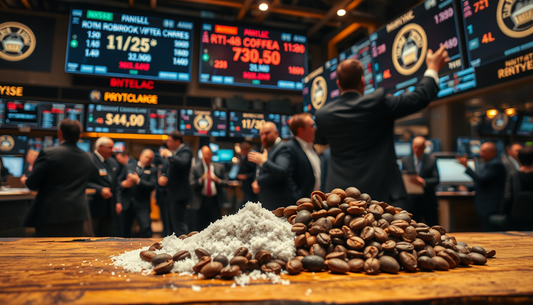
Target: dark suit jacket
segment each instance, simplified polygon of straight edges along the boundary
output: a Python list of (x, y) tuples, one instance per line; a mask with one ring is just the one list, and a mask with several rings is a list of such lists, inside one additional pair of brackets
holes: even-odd
[[(150, 206), (150, 198), (151, 192), (155, 189), (157, 182), (157, 169), (153, 164), (146, 168), (138, 168), (137, 164), (127, 163), (123, 172), (119, 179), (119, 188), (121, 201), (124, 211), (130, 208), (134, 205), (139, 208), (143, 207)], [(134, 185), (130, 188), (123, 188), (121, 184), (126, 178), (129, 173), (133, 173), (136, 172), (140, 178), (140, 182), (139, 185)]]
[(168, 170), (167, 172), (168, 182), (165, 188), (168, 200), (173, 201), (189, 200), (192, 196), (192, 192), (190, 186), (189, 177), (191, 168), (192, 152), (188, 146), (184, 145), (174, 156), (168, 158)]
[(315, 179), (312, 166), (307, 156), (301, 147), (299, 142), (294, 138), (283, 144), (287, 147), (290, 157), (290, 162), (288, 174), (288, 182), (293, 195), (294, 202), (301, 198), (309, 198), (314, 189)]
[(8, 176), (12, 176), (8, 169), (2, 166), (0, 169), (0, 182), (4, 182), (6, 181)]
[[(197, 206), (200, 206), (202, 198), (202, 190), (204, 186), (205, 180), (201, 183), (199, 181), (200, 177), (204, 174), (204, 169), (203, 162), (198, 162), (195, 166), (191, 168), (190, 180), (190, 184), (193, 191), (193, 199), (197, 202)], [(215, 182), (219, 207), (226, 201), (226, 196), (225, 189), (228, 185), (228, 177), (225, 168), (223, 164), (216, 163), (212, 163), (214, 168), (214, 173), (217, 177), (221, 179), (220, 184)]]
[[(116, 203), (121, 203), (118, 179), (120, 173), (118, 163), (113, 157), (106, 160), (109, 165), (105, 166), (94, 152), (91, 153), (94, 164), (92, 171), (92, 176), (88, 184), (87, 188), (94, 188), (96, 192), (89, 204), (92, 218), (96, 218), (105, 215), (109, 210), (114, 216), (115, 207)], [(105, 199), (101, 196), (101, 192), (104, 187), (109, 187), (113, 195), (110, 199)], [(107, 171), (107, 175), (101, 175), (102, 170)]]
[(465, 172), (475, 181), (474, 190), (476, 191), (475, 200), (476, 209), (479, 215), (483, 217), (486, 217), (490, 215), (499, 213), (504, 194), (506, 178), (506, 171), (502, 162), (496, 157), (485, 164), (484, 168), (479, 173), (475, 173), (472, 169), (468, 168)]
[(43, 225), (68, 222), (84, 221), (89, 219), (87, 202), (86, 200), (85, 191), (93, 170), (94, 165), (88, 154), (78, 148), (75, 142), (64, 142), (58, 146), (44, 149), (42, 149), (26, 182), (26, 186), (32, 190), (38, 190), (37, 195), (26, 217), (25, 225), (35, 227)]
[(283, 142), (280, 142), (269, 151), (267, 160), (260, 169), (260, 173), (256, 180), (261, 189), (259, 196), (259, 200), (264, 208), (271, 210), (273, 210), (279, 207), (284, 207), (295, 204), (294, 197), (289, 186), (287, 178), (290, 164), (290, 154), (287, 148)]
[(244, 174), (248, 177), (247, 178), (246, 180), (242, 180), (242, 187), (243, 193), (252, 194), (253, 194), (253, 190), (251, 186), (251, 185), (255, 179), (256, 174), (257, 166), (256, 164), (248, 160), (247, 156), (241, 160), (241, 161), (238, 174)]
[(331, 156), (326, 185), (326, 190), (330, 191), (335, 188), (345, 188), (353, 186), (368, 194), (374, 199), (384, 201), (397, 200), (407, 197), (394, 152), (393, 131), (395, 120), (421, 110), (435, 97), (439, 89), (432, 77), (424, 77), (417, 83), (415, 91), (398, 96), (387, 96), (382, 88), (370, 94), (363, 96), (353, 91), (346, 92), (337, 100), (325, 105), (316, 112), (317, 134), (317, 144), (329, 144), (331, 149)]
[[(430, 204), (437, 205), (437, 200), (435, 192), (435, 188), (439, 183), (439, 175), (438, 170), (436, 164), (436, 159), (429, 155), (425, 154), (421, 157), (422, 166), (418, 175), (425, 180), (426, 184), (424, 188), (424, 200), (426, 204)], [(414, 161), (414, 155), (410, 155), (402, 158), (402, 170), (410, 172), (416, 172)]]

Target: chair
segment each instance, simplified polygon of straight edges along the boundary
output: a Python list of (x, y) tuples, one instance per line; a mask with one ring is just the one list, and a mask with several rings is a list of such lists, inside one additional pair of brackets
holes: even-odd
[(510, 220), (509, 222), (512, 227), (521, 230), (533, 230), (533, 221), (531, 220), (531, 216), (533, 213), (533, 192), (518, 192), (514, 200), (510, 215)]

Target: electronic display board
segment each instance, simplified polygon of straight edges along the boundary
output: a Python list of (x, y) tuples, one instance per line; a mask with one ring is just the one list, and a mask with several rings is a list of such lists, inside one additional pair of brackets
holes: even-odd
[(35, 101), (15, 100), (4, 100), (5, 112), (5, 122), (4, 126), (11, 126), (15, 127), (20, 126), (28, 126), (38, 128), (39, 102)]
[(311, 113), (313, 116), (316, 111), (326, 104), (337, 98), (341, 94), (335, 81), (337, 80), (336, 71), (338, 60), (336, 57), (326, 62), (322, 67), (321, 67), (312, 72), (303, 79), (304, 86), (302, 91), (304, 112)]
[(57, 129), (59, 122), (64, 119), (67, 118), (81, 122), (83, 122), (84, 104), (57, 103), (47, 102), (40, 102), (40, 119), (39, 128), (44, 129)]
[(523, 116), (520, 123), (519, 127), (517, 129), (516, 133), (517, 135), (528, 136), (533, 136), (533, 116)]
[(292, 114), (291, 116), (287, 115), (282, 115), (281, 118), (281, 130), (280, 134), (282, 139), (290, 139), (294, 137), (291, 130), (290, 131), (289, 123), (292, 117)]
[(302, 77), (307, 74), (307, 40), (305, 36), (263, 29), (257, 29), (241, 26), (232, 26), (216, 24), (204, 23), (202, 27), (200, 52), (199, 79), (201, 83), (224, 85), (251, 86), (250, 87), (294, 90), (302, 90)]
[(463, 61), (457, 23), (457, 19), (454, 1), (450, 0), (427, 1), (407, 12), (370, 36), (376, 86), (380, 88), (384, 88), (386, 92), (395, 92), (413, 86), (422, 78), (426, 68), (425, 59), (429, 49), (435, 51), (445, 44), (451, 61), (438, 73), (442, 76), (461, 70), (463, 66)]
[(0, 135), (0, 154), (24, 154), (26, 150), (27, 146), (27, 140), (28, 140), (27, 136), (11, 135)]
[(533, 49), (533, 2), (529, 0), (462, 0), (462, 13), (464, 20), (465, 34), (470, 63), (472, 67), (477, 67), (486, 64), (522, 51)]
[(469, 138), (461, 137), (457, 137), (457, 153), (461, 156), (465, 154), (470, 157), (478, 157), (480, 153), (482, 144), (486, 142), (491, 142), (495, 143), (498, 151), (498, 156), (502, 155), (504, 151), (504, 146), (503, 141), (499, 140), (489, 139)]
[(190, 109), (182, 109), (180, 112), (180, 130), (185, 135), (203, 136), (224, 137), (226, 136), (227, 115), (225, 111), (194, 110)]
[(190, 81), (193, 43), (193, 23), (188, 21), (143, 15), (138, 12), (133, 14), (81, 9), (72, 9), (70, 18), (65, 71), (69, 73), (110, 76), (122, 76), (171, 81)]
[(178, 130), (178, 110), (174, 109), (150, 109), (149, 120), (149, 127), (150, 133), (155, 134), (167, 134), (173, 131)]
[(371, 48), (371, 44), (369, 40), (366, 40), (361, 43), (355, 45), (343, 52), (339, 56), (339, 63), (346, 59), (357, 59), (363, 64), (364, 68), (364, 73), (365, 85), (364, 94), (372, 93), (376, 89), (374, 85), (373, 65), (372, 58)]
[(504, 112), (500, 112), (492, 118), (485, 116), (482, 121), (481, 132), (483, 134), (490, 134), (509, 135), (513, 134), (513, 132), (517, 124), (518, 120), (518, 115), (509, 116)]
[(131, 107), (120, 106), (98, 105), (90, 104), (88, 106), (86, 131), (90, 132), (113, 133), (123, 133), (144, 134), (148, 133), (149, 108)]
[(260, 138), (259, 131), (263, 124), (267, 122), (273, 122), (276, 126), (279, 132), (281, 128), (281, 115), (277, 114), (251, 113), (233, 112), (229, 112), (228, 133), (230, 137), (243, 137)]

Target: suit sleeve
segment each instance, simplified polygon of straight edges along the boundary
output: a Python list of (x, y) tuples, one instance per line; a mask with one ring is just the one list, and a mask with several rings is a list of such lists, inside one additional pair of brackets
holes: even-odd
[(436, 96), (439, 90), (439, 88), (433, 78), (425, 76), (417, 83), (415, 90), (409, 93), (398, 95), (400, 96), (385, 96), (385, 103), (389, 112), (393, 119), (397, 119), (419, 111), (426, 107)]
[(145, 180), (141, 179), (139, 185), (136, 186), (139, 188), (145, 190), (150, 191), (154, 190), (157, 184), (157, 169), (154, 168), (150, 170), (150, 175), (148, 179), (149, 180)]
[(426, 187), (431, 188), (435, 188), (440, 182), (440, 180), (437, 166), (436, 165), (436, 160), (432, 158), (431, 157), (432, 172), (431, 177), (426, 178), (425, 181), (426, 183)]
[(290, 165), (290, 153), (286, 147), (281, 147), (279, 151), (274, 160), (269, 160), (265, 162), (262, 167), (263, 172), (257, 179), (259, 186), (269, 185), (283, 179), (287, 176)]
[(221, 175), (217, 177), (221, 179), (221, 182), (217, 184), (220, 185), (222, 187), (227, 187), (228, 185), (229, 178), (224, 166), (222, 164), (221, 166), (219, 166), (220, 171), (219, 174)]
[(94, 181), (97, 181), (99, 177), (99, 170), (96, 164), (95, 165), (93, 160), (93, 167), (91, 179), (88, 183), (87, 186), (87, 188), (91, 188), (96, 190), (96, 195), (100, 196), (100, 194), (103, 188), (107, 186), (105, 186), (101, 185)]
[(46, 154), (45, 150), (41, 150), (39, 155), (34, 164), (33, 169), (31, 173), (26, 181), (26, 186), (31, 190), (38, 190), (41, 186), (44, 180), (48, 176), (49, 170), (50, 161), (47, 154)]
[(191, 167), (190, 176), (189, 174), (190, 180), (190, 185), (192, 189), (202, 188), (203, 186), (203, 182), (199, 182), (199, 180), (202, 174), (197, 170), (197, 166), (196, 166), (192, 168)]
[(191, 162), (192, 159), (192, 155), (191, 151), (187, 149), (188, 150), (183, 150), (179, 152), (175, 155), (168, 158), (169, 164), (170, 165), (176, 168), (181, 169), (186, 169)]
[(473, 180), (477, 183), (481, 185), (489, 183), (495, 178), (500, 175), (505, 175), (505, 167), (501, 164), (495, 164), (485, 168), (480, 174), (474, 172), (471, 168), (467, 168), (466, 173), (467, 174), (472, 177)]

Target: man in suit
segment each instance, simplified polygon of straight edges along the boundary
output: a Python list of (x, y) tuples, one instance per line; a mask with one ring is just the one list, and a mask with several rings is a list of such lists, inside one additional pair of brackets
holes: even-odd
[(170, 227), (170, 216), (168, 210), (168, 203), (166, 197), (166, 185), (168, 181), (167, 175), (168, 169), (168, 160), (164, 157), (162, 157), (162, 150), (167, 149), (163, 147), (155, 154), (154, 165), (157, 169), (158, 178), (156, 188), (156, 201), (160, 211), (160, 215), (163, 226), (162, 232), (164, 236), (168, 236), (172, 234)]
[(32, 170), (25, 182), (27, 187), (32, 190), (38, 190), (37, 195), (26, 217), (25, 226), (35, 227), (37, 236), (42, 237), (77, 237), (82, 236), (84, 222), (90, 218), (85, 193), (86, 187), (91, 176), (94, 165), (89, 155), (78, 148), (76, 143), (80, 137), (82, 130), (80, 122), (69, 119), (64, 119), (59, 123), (58, 138), (61, 144), (59, 146), (43, 149), (35, 162)]
[(39, 152), (35, 150), (31, 149), (30, 148), (27, 152), (26, 159), (26, 164), (24, 172), (21, 178), (20, 179), (23, 185), (25, 182), (33, 169), (34, 165), (35, 162), (39, 154)]
[(260, 129), (261, 142), (264, 148), (263, 154), (253, 151), (248, 154), (248, 159), (252, 162), (258, 165), (256, 179), (251, 185), (255, 194), (259, 194), (259, 200), (265, 209), (273, 210), (279, 207), (284, 207), (295, 204), (293, 195), (289, 186), (287, 177), (290, 164), (290, 154), (288, 150), (284, 145), (279, 137), (279, 133), (275, 124), (271, 122), (266, 122)]
[(122, 172), (125, 168), (127, 164), (137, 164), (137, 161), (124, 152), (119, 152), (115, 154), (115, 159), (118, 163), (119, 167), (119, 172), (121, 176), (122, 174)]
[(486, 142), (481, 146), (480, 157), (485, 164), (484, 168), (478, 173), (475, 172), (467, 166), (467, 156), (457, 157), (457, 161), (463, 165), (466, 169), (465, 173), (474, 179), (475, 200), (476, 209), (484, 231), (493, 231), (494, 229), (489, 221), (490, 215), (499, 213), (503, 198), (506, 179), (506, 171), (504, 165), (497, 157), (497, 148), (495, 144), (491, 142)]
[(169, 134), (166, 144), (168, 148), (161, 150), (162, 156), (166, 158), (168, 162), (168, 167), (167, 174), (160, 179), (165, 185), (166, 196), (170, 226), (170, 231), (174, 233), (178, 236), (189, 233), (188, 231), (187, 222), (185, 218), (185, 214), (189, 200), (192, 196), (192, 192), (190, 187), (189, 176), (191, 168), (192, 152), (190, 148), (183, 143), (183, 137), (180, 131), (174, 131)]
[(421, 186), (424, 190), (424, 194), (409, 194), (407, 210), (413, 214), (413, 219), (422, 222), (421, 215), (423, 218), (423, 222), (430, 226), (438, 225), (438, 205), (435, 192), (435, 188), (439, 183), (439, 175), (436, 163), (436, 159), (431, 156), (424, 153), (427, 145), (424, 137), (419, 136), (413, 139), (412, 144), (412, 148), (413, 154), (402, 158), (402, 170), (412, 173), (417, 173), (416, 177), (411, 178), (411, 183)]
[(212, 162), (212, 158), (213, 154), (208, 145), (201, 148), (202, 154), (202, 162), (198, 162), (191, 170), (191, 186), (194, 192), (194, 196), (196, 200), (200, 200), (200, 207), (197, 215), (199, 230), (207, 228), (209, 224), (221, 218), (221, 211), (220, 206), (226, 199), (224, 188), (228, 186), (228, 179), (224, 165)]
[(289, 123), (289, 127), (293, 134), (294, 138), (285, 143), (290, 155), (290, 163), (288, 174), (288, 182), (293, 195), (294, 202), (303, 197), (309, 197), (314, 190), (320, 190), (321, 182), (321, 163), (320, 158), (314, 148), (313, 144), (315, 137), (315, 123), (310, 113), (301, 113), (293, 116)]
[(134, 219), (137, 219), (140, 229), (140, 237), (147, 238), (152, 237), (150, 213), (151, 209), (150, 207), (151, 193), (155, 189), (157, 182), (157, 169), (152, 163), (155, 156), (153, 150), (146, 149), (142, 151), (137, 164), (128, 163), (127, 162), (119, 180), (121, 184), (120, 191), (120, 197), (122, 200), (122, 211), (119, 215), (122, 235), (124, 237), (131, 237), (131, 228)]
[(521, 149), (523, 149), (523, 146), (519, 143), (511, 143), (507, 148), (506, 155), (502, 156), (502, 161), (506, 169), (507, 174), (508, 176), (513, 175), (519, 171), (520, 170), (520, 166), (518, 158), (518, 154)]
[(91, 154), (94, 164), (91, 179), (87, 186), (96, 190), (96, 194), (94, 194), (92, 199), (89, 203), (91, 214), (92, 226), (95, 236), (114, 236), (120, 234), (118, 219), (117, 215), (122, 211), (122, 207), (118, 189), (119, 185), (118, 181), (119, 171), (118, 162), (111, 157), (113, 152), (113, 140), (107, 137), (101, 137), (95, 141), (96, 150)]
[(407, 198), (401, 175), (396, 162), (396, 158), (394, 150), (393, 131), (395, 120), (421, 110), (436, 96), (439, 90), (438, 83), (438, 71), (445, 66), (449, 59), (444, 46), (434, 53), (429, 49), (426, 58), (427, 70), (412, 92), (397, 96), (386, 96), (384, 89), (379, 89), (370, 94), (363, 96), (365, 84), (364, 77), (364, 67), (358, 60), (348, 59), (340, 63), (337, 67), (337, 84), (341, 92), (340, 98), (324, 106), (316, 111), (317, 139), (318, 144), (329, 144), (331, 149), (331, 156), (326, 184), (326, 190), (337, 188), (357, 187), (363, 192), (367, 193), (374, 199), (390, 203)]
[(248, 154), (251, 150), (251, 145), (247, 142), (241, 142), (240, 146), (242, 158), (240, 165), (239, 170), (237, 177), (242, 183), (242, 189), (244, 196), (244, 205), (249, 201), (256, 203), (258, 201), (258, 196), (254, 193), (252, 188), (252, 184), (255, 179), (256, 173), (256, 164), (248, 160)]

